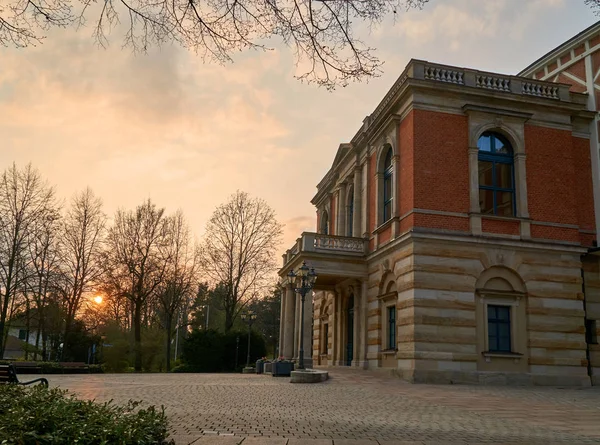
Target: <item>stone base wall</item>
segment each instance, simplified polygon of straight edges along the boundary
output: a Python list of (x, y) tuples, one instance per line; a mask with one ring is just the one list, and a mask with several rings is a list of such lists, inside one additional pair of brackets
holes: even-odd
[(402, 370), (398, 370), (394, 373), (399, 377), (411, 383), (419, 384), (472, 384), (496, 386), (529, 386), (533, 385), (542, 386), (555, 386), (588, 387), (591, 385), (590, 378), (586, 375), (574, 376), (519, 373), (486, 372), (436, 371)]
[[(583, 249), (502, 240), (477, 243), (414, 237), (369, 265), (367, 356), (369, 368), (388, 368), (406, 380), (417, 383), (475, 383), (484, 384), (589, 386), (591, 381), (600, 385), (600, 346), (592, 347), (591, 361), (597, 376), (592, 380), (587, 374), (585, 326), (581, 271)], [(512, 355), (489, 354), (487, 310), (490, 305), (510, 306)], [(392, 287), (396, 305), (397, 351), (390, 356), (385, 316)], [(598, 280), (589, 282), (600, 286), (600, 268), (595, 267)], [(600, 293), (593, 308), (600, 309)]]

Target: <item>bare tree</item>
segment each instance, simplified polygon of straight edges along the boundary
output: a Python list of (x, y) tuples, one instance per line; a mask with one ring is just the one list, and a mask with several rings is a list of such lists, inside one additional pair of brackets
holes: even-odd
[(68, 357), (70, 352), (71, 344), (70, 334), (77, 312), (81, 308), (83, 295), (92, 290), (102, 272), (100, 255), (104, 239), (106, 223), (106, 216), (102, 210), (102, 200), (96, 196), (91, 189), (88, 188), (72, 197), (71, 205), (63, 221), (60, 248), (61, 273), (60, 278), (60, 294), (63, 299), (66, 316), (63, 340), (63, 356)]
[(43, 40), (42, 32), (48, 28), (82, 24), (89, 20), (93, 21), (95, 41), (104, 47), (108, 42), (108, 35), (118, 24), (124, 28), (124, 43), (137, 51), (146, 51), (150, 45), (175, 42), (200, 54), (205, 58), (222, 63), (231, 61), (232, 54), (244, 49), (268, 49), (265, 45), (266, 40), (273, 37), (284, 42), (293, 50), (297, 64), (304, 64), (305, 72), (298, 77), (332, 88), (337, 85), (345, 85), (351, 80), (362, 80), (379, 74), (382, 63), (374, 54), (374, 50), (355, 36), (355, 28), (358, 24), (377, 25), (390, 13), (396, 14), (399, 8), (422, 8), (428, 0), (163, 0), (106, 0), (98, 4), (91, 0), (82, 0), (79, 4), (64, 0), (8, 0), (8, 7), (0, 9), (0, 44), (23, 47)]
[[(149, 298), (154, 295), (159, 285), (163, 283), (169, 261), (168, 237), (169, 227), (168, 221), (163, 208), (158, 208), (149, 200), (132, 211), (118, 210), (115, 216), (114, 223), (108, 232), (107, 245), (103, 261), (106, 269), (105, 279), (112, 285), (114, 291), (119, 293), (131, 302), (133, 313), (133, 317), (135, 361), (135, 370), (139, 372), (142, 368), (141, 327), (142, 313)], [(124, 287), (126, 282), (130, 283), (130, 287)]]
[(42, 349), (42, 357), (46, 359), (47, 332), (45, 319), (46, 315), (47, 295), (50, 290), (54, 290), (54, 286), (58, 272), (58, 258), (57, 239), (59, 234), (60, 220), (59, 207), (50, 208), (45, 218), (37, 220), (37, 226), (32, 237), (28, 243), (31, 260), (31, 272), (28, 276), (27, 283), (27, 288), (31, 291), (36, 312), (36, 331), (34, 358), (36, 361), (41, 341)]
[(199, 263), (198, 250), (192, 241), (190, 231), (182, 212), (180, 210), (168, 220), (169, 227), (167, 248), (169, 251), (168, 255), (170, 259), (165, 275), (165, 279), (158, 287), (156, 293), (166, 332), (166, 368), (169, 372), (171, 368), (171, 342), (173, 334), (173, 323), (176, 313), (181, 310), (184, 303), (191, 300), (196, 290), (198, 279), (198, 269)]
[(36, 227), (37, 222), (46, 218), (49, 213), (54, 197), (54, 191), (41, 177), (38, 171), (29, 164), (21, 170), (14, 164), (0, 175), (0, 325), (0, 358), (4, 353), (6, 324), (9, 311), (14, 302), (17, 293), (22, 287), (27, 274), (28, 261), (27, 244)]
[(229, 331), (232, 327), (236, 317), (254, 293), (267, 287), (276, 269), (275, 255), (282, 238), (282, 226), (276, 220), (274, 211), (263, 200), (251, 197), (245, 192), (237, 191), (227, 202), (216, 209), (208, 223), (201, 251), (201, 265), (205, 273), (215, 283), (224, 287), (222, 306), (225, 312), (225, 330)]

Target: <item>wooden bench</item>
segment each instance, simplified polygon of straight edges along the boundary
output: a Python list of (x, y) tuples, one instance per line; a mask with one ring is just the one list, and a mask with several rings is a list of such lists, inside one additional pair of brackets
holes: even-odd
[(60, 362), (58, 363), (63, 369), (63, 373), (68, 370), (79, 371), (84, 371), (89, 372), (89, 366), (84, 362)]
[(48, 387), (48, 381), (44, 378), (40, 378), (36, 379), (26, 382), (21, 382), (19, 381), (15, 370), (13, 364), (0, 364), (0, 384), (14, 384), (27, 385), (38, 382)]
[(41, 374), (41, 367), (38, 362), (30, 361), (17, 361), (12, 363), (16, 371), (34, 371), (39, 374), (40, 372)]

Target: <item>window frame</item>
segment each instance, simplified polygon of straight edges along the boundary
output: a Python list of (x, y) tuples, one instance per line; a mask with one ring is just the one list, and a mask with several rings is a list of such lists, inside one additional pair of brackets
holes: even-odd
[[(391, 147), (388, 147), (383, 166), (383, 178), (382, 185), (383, 189), (382, 198), (382, 224), (388, 221), (392, 218), (393, 210), (394, 189), (393, 184), (393, 151)], [(389, 196), (387, 196), (388, 182), (389, 184)]]
[[(395, 305), (386, 306), (386, 325), (387, 333), (386, 331), (387, 350), (397, 350), (397, 309)], [(391, 316), (393, 313), (393, 317)]]
[[(505, 304), (499, 304), (495, 303), (493, 304), (488, 304), (486, 308), (487, 338), (487, 351), (493, 353), (513, 353), (512, 324), (512, 306)], [(504, 325), (508, 327), (508, 349), (504, 348), (501, 348), (500, 333), (500, 325)], [(498, 309), (506, 310), (508, 320), (498, 317)], [(496, 312), (495, 318), (490, 319), (490, 308), (494, 308)], [(496, 347), (493, 347), (491, 342), (492, 332), (496, 340)]]
[(321, 213), (320, 226), (319, 231), (324, 235), (329, 235), (329, 213), (327, 210), (323, 210), (322, 215)]
[[(478, 155), (478, 161), (477, 166), (478, 170), (478, 194), (482, 190), (491, 191), (493, 194), (492, 205), (493, 213), (483, 213), (481, 206), (481, 201), (478, 197), (479, 205), (479, 212), (483, 215), (490, 215), (504, 217), (517, 217), (516, 192), (514, 150), (511, 143), (503, 136), (499, 133), (492, 131), (485, 131), (479, 137), (477, 141)], [(496, 164), (510, 165), (511, 181), (511, 188), (498, 187), (498, 181), (496, 171)], [(512, 210), (511, 215), (500, 215), (498, 212), (497, 193), (511, 193), (511, 198)], [(492, 168), (492, 185), (482, 185), (479, 180), (479, 175), (480, 171), (479, 166), (479, 162), (486, 162), (491, 164)], [(483, 151), (480, 147), (480, 142), (483, 137), (490, 137), (490, 152)], [(496, 152), (496, 140), (500, 141), (509, 149), (509, 153), (505, 154)]]
[(320, 354), (323, 355), (327, 355), (328, 353), (328, 342), (329, 328), (329, 324), (330, 323), (326, 322), (322, 324), (323, 330), (323, 335), (321, 339), (321, 349)]

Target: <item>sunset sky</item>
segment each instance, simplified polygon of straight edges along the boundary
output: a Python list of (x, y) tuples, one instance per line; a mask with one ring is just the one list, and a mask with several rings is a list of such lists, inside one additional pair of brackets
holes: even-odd
[(339, 143), (350, 141), (366, 115), (370, 114), (411, 58), (513, 74), (598, 19), (582, 0), (432, 0), (422, 11), (399, 12), (396, 22), (390, 18), (372, 33), (361, 36), (385, 62), (384, 75), (367, 83), (353, 84), (332, 92), (294, 80), (295, 64), (290, 49), (275, 44), (274, 51), (240, 53), (230, 65), (206, 64), (194, 54), (174, 46), (152, 49), (148, 55), (135, 55), (116, 38), (106, 50), (96, 47), (89, 28), (52, 31), (42, 46), (20, 50), (0, 48), (0, 165), (5, 168), (15, 161), (22, 166), (30, 160), (57, 189), (58, 196), (65, 199), (88, 185), (104, 199), (105, 211), (111, 216), (118, 207), (132, 208), (148, 197), (171, 212), (181, 207), (199, 238), (214, 208), (239, 188), (268, 201), (285, 227), (284, 251), (303, 230), (315, 231), (315, 210), (309, 202), (316, 191), (316, 185), (331, 165)]

